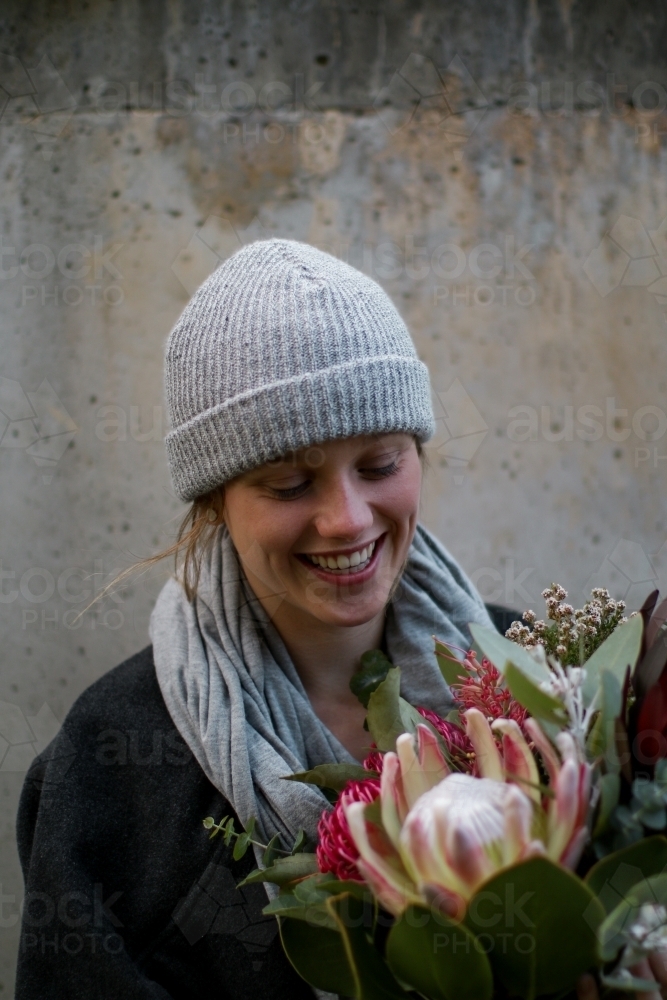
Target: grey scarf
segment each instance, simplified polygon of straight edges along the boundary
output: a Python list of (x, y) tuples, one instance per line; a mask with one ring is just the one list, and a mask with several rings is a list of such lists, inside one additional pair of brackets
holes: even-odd
[[(284, 776), (327, 762), (350, 762), (354, 759), (314, 713), (288, 650), (249, 585), (228, 532), (223, 525), (203, 565), (197, 599), (189, 604), (180, 583), (172, 577), (163, 587), (152, 613), (149, 627), (160, 688), (173, 721), (210, 781), (227, 799), (243, 825), (255, 815), (258, 835), (267, 839), (277, 832), (289, 845), (301, 827), (313, 838), (326, 800), (315, 786), (280, 780)], [(433, 651), (433, 634), (457, 647), (468, 647), (467, 623), (491, 624), (481, 598), (455, 561), (429, 531), (418, 524), (402, 579), (387, 609), (385, 640), (390, 659), (402, 667), (402, 694), (410, 701), (444, 713), (452, 706), (449, 691), (440, 674)]]

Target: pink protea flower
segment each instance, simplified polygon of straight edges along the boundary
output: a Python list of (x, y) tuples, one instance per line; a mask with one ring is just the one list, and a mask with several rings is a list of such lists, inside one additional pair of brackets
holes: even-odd
[(344, 808), (354, 802), (368, 804), (374, 801), (380, 794), (380, 778), (368, 778), (368, 779), (351, 781), (347, 783), (332, 810), (323, 813), (318, 824), (318, 842), (316, 853), (319, 870), (324, 873), (330, 872), (337, 878), (343, 880), (364, 881), (355, 864), (360, 855), (351, 836)]
[(559, 733), (554, 747), (533, 718), (526, 721), (527, 734), (539, 751), (549, 776), (550, 795), (543, 796), (534, 755), (516, 720), (505, 717), (495, 719), (491, 725), (483, 712), (473, 707), (465, 712), (467, 734), (474, 748), (479, 776), (449, 772), (433, 732), (420, 724), (415, 737), (403, 733), (396, 741), (396, 751), (385, 754), (380, 793), (381, 819), (366, 815), (363, 804), (354, 801), (345, 807), (350, 833), (359, 851), (357, 867), (384, 907), (398, 916), (412, 903), (424, 903), (441, 909), (450, 916), (460, 920), (478, 887), (497, 871), (539, 854), (572, 870), (576, 866), (588, 836), (587, 818), (590, 796), (590, 765), (578, 761), (575, 743), (570, 733)]

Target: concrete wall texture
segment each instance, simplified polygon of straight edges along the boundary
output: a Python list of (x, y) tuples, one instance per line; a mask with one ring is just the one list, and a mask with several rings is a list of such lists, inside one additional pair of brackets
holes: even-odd
[(163, 448), (162, 358), (165, 336), (198, 283), (237, 246), (268, 234), (301, 239), (330, 250), (376, 278), (394, 298), (431, 370), (439, 432), (431, 447), (422, 518), (459, 558), (488, 600), (541, 610), (540, 590), (555, 578), (578, 605), (596, 582), (635, 605), (655, 585), (667, 586), (667, 399), (667, 172), (665, 168), (667, 11), (662, 3), (589, 0), (418, 0), (250, 2), (92, 0), (84, 5), (6, 0), (0, 12), (1, 353), (0, 404), (2, 675), (0, 714), (0, 775), (3, 784), (0, 996), (10, 996), (22, 884), (14, 847), (14, 816), (24, 772), (85, 686), (147, 642), (147, 618), (168, 566), (142, 576), (77, 619), (78, 614), (116, 571), (168, 544), (184, 508), (172, 495)]

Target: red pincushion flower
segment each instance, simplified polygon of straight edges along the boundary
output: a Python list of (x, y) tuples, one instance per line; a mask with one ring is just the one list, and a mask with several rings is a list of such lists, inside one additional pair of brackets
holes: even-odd
[(483, 658), (481, 664), (477, 661), (474, 651), (469, 651), (463, 663), (468, 676), (462, 674), (461, 682), (451, 685), (454, 695), (462, 706), (462, 711), (476, 707), (487, 719), (508, 718), (515, 721), (522, 729), (528, 713), (512, 696), (508, 689), (502, 685), (502, 678), (496, 667), (488, 660)]
[[(424, 707), (418, 707), (416, 709), (425, 720), (431, 724), (436, 731), (443, 739), (454, 765), (468, 771), (472, 769), (473, 751), (472, 745), (466, 734), (459, 726), (444, 719), (435, 712)], [(384, 755), (372, 745), (371, 753), (364, 760), (363, 765), (366, 770), (374, 771), (381, 775), (383, 768)]]
[(345, 786), (332, 810), (323, 813), (318, 824), (318, 842), (316, 853), (319, 870), (324, 873), (330, 872), (336, 877), (342, 880), (364, 881), (356, 866), (359, 854), (350, 833), (344, 810), (345, 806), (353, 802), (372, 803), (380, 794), (380, 778), (371, 778), (363, 780), (350, 781)]
[(473, 750), (472, 744), (466, 734), (459, 726), (444, 719), (433, 711), (423, 707), (418, 707), (417, 710), (426, 721), (430, 723), (443, 739), (451, 756), (453, 763), (463, 766), (466, 770), (470, 770), (470, 761)]
[(382, 773), (384, 757), (383, 753), (377, 750), (374, 742), (371, 746), (371, 751), (367, 757), (363, 760), (363, 767), (367, 770), (375, 772), (378, 774)]

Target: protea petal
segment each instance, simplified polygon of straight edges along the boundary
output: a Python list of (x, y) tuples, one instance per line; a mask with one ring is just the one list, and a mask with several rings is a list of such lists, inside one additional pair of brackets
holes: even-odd
[(470, 708), (464, 714), (467, 734), (473, 746), (480, 775), (485, 778), (503, 782), (505, 777), (502, 760), (491, 729), (486, 718), (478, 709)]
[(427, 780), (429, 788), (433, 787), (451, 773), (436, 736), (428, 727), (420, 724), (416, 728), (416, 732), (418, 747), (418, 757), (421, 770)]
[(573, 759), (568, 759), (563, 763), (553, 788), (555, 796), (549, 804), (548, 811), (548, 834), (547, 849), (549, 857), (553, 860), (558, 861), (569, 843), (573, 834), (580, 807), (579, 798), (580, 774), (580, 767)]
[(502, 733), (502, 741), (504, 772), (507, 779), (515, 779), (522, 789), (537, 805), (541, 800), (539, 773), (534, 757), (516, 721), (509, 719), (497, 719), (491, 725), (492, 731)]
[(533, 807), (531, 801), (516, 785), (460, 774), (452, 774), (420, 798), (407, 817), (400, 835), (399, 849), (404, 865), (422, 893), (429, 899), (435, 887), (465, 899), (471, 898), (478, 885), (506, 864), (523, 856), (530, 842), (530, 832)]
[[(433, 740), (439, 759), (435, 758), (432, 746), (427, 750), (429, 771), (425, 769), (420, 758), (416, 755), (414, 738), (408, 733), (403, 733), (396, 741), (396, 752), (401, 763), (401, 778), (405, 799), (410, 809), (421, 796), (445, 777), (447, 772), (443, 771), (444, 759), (438, 750), (436, 738), (428, 730), (426, 738)], [(417, 726), (418, 736), (420, 729), (426, 729), (426, 726)], [(420, 739), (425, 740), (422, 733)]]
[(466, 885), (466, 897), (472, 895), (476, 887), (492, 875), (497, 866), (487, 852), (482, 844), (475, 838), (470, 830), (450, 825), (447, 834), (446, 843), (447, 857), (450, 869), (456, 873), (457, 878)]
[(383, 769), (381, 776), (381, 788), (380, 795), (382, 824), (391, 842), (396, 846), (403, 822), (408, 812), (408, 808), (403, 791), (401, 772), (401, 765), (396, 754), (389, 752), (385, 754)]
[(574, 835), (560, 859), (561, 864), (573, 870), (575, 869), (579, 861), (589, 835), (587, 827), (581, 827)]
[(401, 835), (399, 848), (404, 865), (413, 880), (422, 891), (427, 884), (467, 898), (469, 891), (465, 881), (450, 866), (446, 848), (446, 844), (449, 826), (447, 811), (438, 803), (434, 803), (432, 809), (428, 809), (420, 815), (411, 816), (410, 822), (405, 824)]
[(530, 800), (520, 792), (519, 787), (515, 786), (509, 790), (505, 805), (505, 836), (503, 842), (504, 864), (509, 865), (526, 856), (528, 846), (531, 842), (532, 809)]
[(357, 867), (381, 903), (388, 911), (397, 916), (411, 903), (417, 903), (421, 900), (416, 888), (404, 870), (399, 856), (380, 828), (366, 821), (365, 814), (366, 804), (355, 802), (346, 807), (345, 812), (351, 834), (360, 856), (357, 862)]
[(555, 781), (561, 766), (557, 755), (550, 741), (534, 718), (530, 717), (524, 721), (524, 728), (539, 750), (551, 784)]

